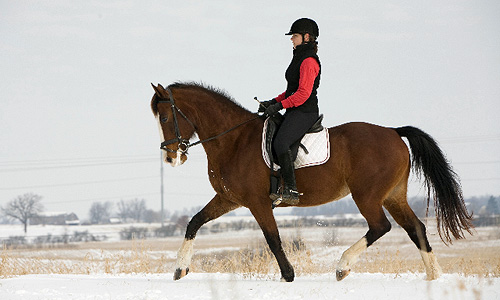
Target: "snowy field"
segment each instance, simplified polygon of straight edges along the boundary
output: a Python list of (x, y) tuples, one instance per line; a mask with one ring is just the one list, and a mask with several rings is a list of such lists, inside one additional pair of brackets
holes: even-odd
[(334, 274), (315, 275), (298, 277), (293, 283), (280, 282), (278, 277), (253, 279), (231, 274), (191, 274), (179, 281), (173, 281), (170, 274), (133, 274), (129, 275), (28, 275), (0, 280), (1, 299), (33, 300), (38, 299), (144, 299), (226, 299), (230, 300), (243, 299), (352, 299), (403, 299), (407, 300), (440, 299), (500, 299), (500, 278), (492, 278), (465, 277), (453, 274), (446, 274), (436, 281), (428, 282), (423, 280), (424, 274), (401, 274), (397, 276), (390, 274), (352, 274), (342, 282), (336, 282)]
[[(32, 226), (29, 230), (29, 236), (51, 233), (58, 234), (87, 230), (92, 233), (112, 233), (106, 242), (80, 243), (62, 247), (47, 247), (32, 249), (2, 250), (0, 257), (0, 276), (8, 268), (28, 267), (26, 272), (0, 277), (0, 299), (232, 299), (440, 299), (500, 299), (500, 227), (478, 228), (476, 234), (464, 241), (458, 241), (449, 247), (442, 244), (435, 232), (435, 226), (429, 225), (430, 239), (445, 274), (436, 281), (426, 281), (418, 251), (400, 228), (395, 228), (363, 254), (349, 276), (341, 282), (336, 281), (334, 269), (341, 253), (364, 234), (367, 228), (326, 228), (322, 227), (281, 229), (283, 241), (302, 239), (306, 248), (288, 257), (296, 271), (296, 280), (291, 283), (280, 282), (280, 275), (275, 266), (271, 266), (267, 273), (244, 272), (207, 269), (211, 262), (222, 263), (226, 257), (245, 249), (258, 249), (264, 242), (261, 232), (256, 229), (197, 236), (192, 272), (177, 282), (172, 280), (176, 252), (182, 241), (182, 237), (176, 237), (138, 241), (120, 241), (118, 232), (126, 226), (111, 225), (90, 227)], [(17, 234), (20, 228), (0, 225), (0, 232), (4, 236)], [(272, 257), (269, 264), (276, 265)], [(251, 265), (257, 261), (247, 261)], [(148, 264), (150, 269), (142, 269)]]

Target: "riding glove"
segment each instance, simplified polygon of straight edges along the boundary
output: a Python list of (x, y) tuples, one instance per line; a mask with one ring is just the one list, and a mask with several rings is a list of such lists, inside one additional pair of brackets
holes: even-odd
[(280, 111), (282, 108), (283, 110), (283, 105), (280, 103), (276, 103), (267, 107), (264, 112), (263, 116), (266, 118), (274, 115)]
[(258, 112), (263, 112), (270, 106), (277, 103), (277, 102), (273, 97), (273, 99), (265, 101), (260, 102), (259, 109), (258, 107)]

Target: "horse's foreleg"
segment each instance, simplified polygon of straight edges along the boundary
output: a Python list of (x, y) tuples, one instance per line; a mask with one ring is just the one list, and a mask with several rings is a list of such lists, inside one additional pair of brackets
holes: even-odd
[(282, 281), (291, 282), (294, 280), (294, 271), (292, 266), (288, 260), (284, 251), (282, 245), (277, 225), (270, 204), (267, 204), (262, 207), (254, 208), (250, 208), (251, 211), (259, 225), (262, 230), (266, 240), (279, 265), (282, 276)]
[(174, 275), (174, 280), (177, 280), (187, 275), (193, 254), (194, 240), (199, 229), (206, 223), (221, 216), (226, 213), (240, 207), (240, 205), (229, 201), (217, 195), (203, 208), (203, 209), (192, 218), (187, 227), (184, 241), (179, 250), (177, 256), (176, 269)]

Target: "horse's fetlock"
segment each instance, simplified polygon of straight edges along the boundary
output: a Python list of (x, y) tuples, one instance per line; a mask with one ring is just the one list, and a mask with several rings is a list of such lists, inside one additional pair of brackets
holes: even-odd
[(287, 282), (292, 282), (294, 281), (294, 277), (295, 277), (293, 273), (290, 275), (283, 275), (282, 280), (286, 281)]
[(189, 273), (189, 269), (187, 266), (185, 269), (177, 268), (174, 273), (173, 279), (176, 280), (178, 280), (185, 276)]

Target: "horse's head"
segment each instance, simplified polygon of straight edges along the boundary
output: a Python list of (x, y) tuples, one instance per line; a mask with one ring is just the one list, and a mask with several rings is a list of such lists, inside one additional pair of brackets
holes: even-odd
[(195, 131), (194, 126), (179, 108), (174, 99), (172, 92), (169, 88), (165, 89), (162, 85), (154, 86), (152, 83), (155, 93), (151, 102), (151, 107), (158, 123), (161, 141), (161, 148), (163, 151), (163, 157), (164, 161), (174, 167), (181, 165), (187, 160), (187, 151), (189, 147), (189, 139), (194, 135)]

